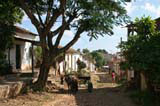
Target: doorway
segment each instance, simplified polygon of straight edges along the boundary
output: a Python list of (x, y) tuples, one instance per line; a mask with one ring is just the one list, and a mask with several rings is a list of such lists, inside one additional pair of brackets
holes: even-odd
[(20, 69), (21, 67), (21, 46), (20, 45), (16, 45), (16, 69)]

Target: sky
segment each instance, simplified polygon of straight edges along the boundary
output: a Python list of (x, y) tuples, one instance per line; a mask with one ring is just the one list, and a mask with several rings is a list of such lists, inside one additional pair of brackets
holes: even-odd
[[(127, 40), (127, 32), (126, 28), (123, 27), (125, 26), (115, 26), (113, 30), (114, 34), (114, 35), (111, 36), (107, 35), (103, 37), (100, 37), (96, 40), (93, 39), (90, 43), (88, 36), (87, 38), (86, 33), (83, 33), (81, 36), (81, 37), (72, 48), (77, 49), (82, 49), (86, 48), (90, 50), (104, 49), (110, 53), (114, 54), (115, 53), (119, 51), (119, 50), (117, 47), (120, 42), (120, 38), (122, 37), (122, 40), (125, 41)], [(132, 0), (132, 2), (128, 3), (127, 4), (125, 7), (127, 11), (127, 13), (131, 20), (134, 21), (134, 20), (137, 16), (139, 18), (143, 16), (149, 16), (153, 19), (160, 17), (160, 0)], [(28, 17), (26, 16), (24, 16), (24, 17), (21, 24), (18, 24), (18, 26), (20, 26), (32, 32), (36, 33), (36, 29), (35, 28), (31, 23)], [(69, 30), (65, 31), (65, 34), (62, 40), (61, 44), (62, 46), (64, 45), (73, 38), (74, 35), (72, 31), (67, 31)]]

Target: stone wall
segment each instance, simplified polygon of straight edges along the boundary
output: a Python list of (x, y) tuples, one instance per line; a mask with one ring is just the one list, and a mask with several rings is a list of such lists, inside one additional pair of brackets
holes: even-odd
[(0, 87), (0, 99), (14, 97), (18, 95), (21, 91), (23, 87), (24, 83), (25, 82), (19, 81), (17, 82), (8, 82), (4, 84), (1, 84)]

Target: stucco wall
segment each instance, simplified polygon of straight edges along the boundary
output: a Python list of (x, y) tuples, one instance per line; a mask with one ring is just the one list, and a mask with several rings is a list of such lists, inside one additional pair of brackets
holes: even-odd
[(77, 63), (78, 59), (79, 59), (84, 62), (86, 63), (87, 67), (87, 69), (88, 67), (90, 71), (95, 71), (95, 65), (87, 60), (86, 60), (82, 57), (83, 56), (77, 53), (73, 54), (75, 53), (71, 54), (67, 53), (65, 56), (65, 62), (64, 61), (60, 63), (60, 72), (62, 73), (64, 70), (65, 64), (66, 61), (66, 69), (65, 70), (70, 72), (71, 71), (78, 71), (78, 67)]
[[(21, 59), (21, 68), (20, 68), (23, 72), (23, 70), (27, 70), (27, 69), (31, 68), (31, 63), (32, 65), (31, 60), (31, 52), (30, 54), (31, 48), (31, 43), (22, 41), (15, 40), (14, 43), (13, 47), (10, 49), (10, 60), (12, 67), (13, 65), (13, 70), (16, 70), (16, 45), (20, 45)], [(25, 39), (34, 40), (35, 38), (35, 36), (30, 35), (26, 34), (16, 33), (16, 35), (14, 36)]]

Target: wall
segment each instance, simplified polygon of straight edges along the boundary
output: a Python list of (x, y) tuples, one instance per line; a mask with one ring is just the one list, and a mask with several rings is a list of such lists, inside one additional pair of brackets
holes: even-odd
[[(21, 57), (21, 70), (26, 70), (30, 69), (32, 65), (30, 64), (32, 64), (31, 61), (31, 52), (30, 54), (31, 48), (31, 43), (22, 41), (15, 40), (13, 47), (10, 49), (10, 60), (12, 67), (13, 65), (13, 70), (16, 70), (16, 46), (17, 44), (20, 45)], [(16, 33), (15, 37), (16, 36), (17, 37), (26, 39), (33, 40), (35, 39), (35, 36), (30, 35), (26, 34)]]
[[(74, 53), (70, 54), (72, 53), (67, 53), (65, 56), (65, 61), (61, 62), (60, 65), (60, 71), (61, 73), (65, 71), (65, 70), (70, 72), (71, 71), (78, 71), (78, 67), (77, 63), (78, 59), (79, 59), (84, 62), (86, 63), (87, 67), (87, 69), (88, 67), (91, 72), (95, 71), (95, 66), (92, 62), (88, 62), (90, 61), (83, 59), (85, 58), (81, 57), (83, 56), (77, 53)], [(64, 69), (65, 67), (65, 63), (66, 65), (66, 69)]]

